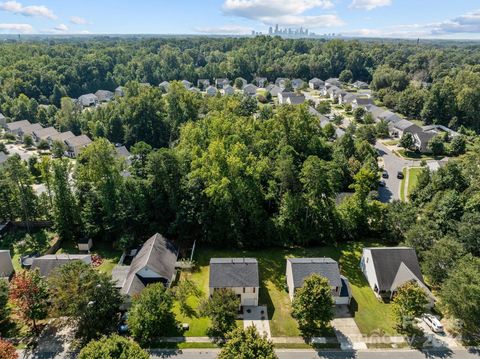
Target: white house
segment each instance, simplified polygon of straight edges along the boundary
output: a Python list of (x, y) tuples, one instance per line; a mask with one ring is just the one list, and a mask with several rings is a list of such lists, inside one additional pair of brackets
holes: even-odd
[(366, 278), (370, 286), (377, 296), (381, 298), (392, 298), (399, 287), (408, 282), (413, 281), (423, 288), (430, 299), (430, 304), (433, 305), (434, 300), (433, 296), (425, 284), (415, 250), (407, 247), (367, 247), (363, 249), (360, 265), (360, 267)]
[(317, 274), (328, 279), (336, 305), (349, 305), (351, 298), (351, 292), (348, 279), (340, 274), (340, 270), (337, 262), (330, 258), (288, 258), (286, 265), (286, 277), (289, 295), (291, 300), (293, 300), (295, 293), (295, 291), (303, 286), (304, 280), (313, 274)]
[(305, 101), (305, 97), (303, 94), (299, 94), (291, 92), (282, 92), (277, 95), (279, 104), (285, 104), (294, 105), (303, 104)]
[(157, 233), (146, 241), (133, 259), (129, 266), (116, 266), (112, 272), (112, 277), (118, 289), (119, 287), (121, 293), (125, 295), (129, 298), (141, 292), (148, 284), (161, 282), (164, 286), (168, 288), (174, 280), (176, 275), (176, 271), (175, 267), (178, 255), (178, 250), (171, 242), (161, 235)]
[(227, 288), (233, 290), (240, 299), (240, 306), (258, 306), (259, 288), (259, 280), (258, 263), (256, 259), (252, 258), (211, 258), (210, 263), (209, 286), (209, 293), (211, 297), (214, 291)]

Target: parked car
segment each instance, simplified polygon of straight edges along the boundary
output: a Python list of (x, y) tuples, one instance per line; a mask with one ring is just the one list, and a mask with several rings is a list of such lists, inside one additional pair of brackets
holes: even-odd
[(383, 171), (382, 174), (382, 178), (388, 179), (389, 177), (389, 175), (387, 171)]
[(379, 186), (381, 187), (385, 187), (386, 186), (386, 182), (384, 180), (380, 180), (379, 182)]
[(403, 179), (404, 177), (403, 172), (402, 171), (398, 171), (397, 174), (397, 178), (399, 179)]
[(438, 319), (438, 318), (430, 314), (424, 314), (422, 317), (423, 321), (427, 324), (432, 331), (436, 333), (440, 333), (444, 332), (444, 329), (441, 323)]

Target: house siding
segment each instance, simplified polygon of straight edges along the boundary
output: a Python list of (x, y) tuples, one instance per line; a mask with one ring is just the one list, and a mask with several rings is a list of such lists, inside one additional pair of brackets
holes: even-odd
[(367, 249), (364, 249), (362, 255), (360, 265), (360, 267), (366, 278), (368, 282), (370, 287), (375, 291), (375, 286), (379, 287), (378, 286), (378, 280), (377, 280), (374, 266), (373, 261), (371, 254), (371, 251)]

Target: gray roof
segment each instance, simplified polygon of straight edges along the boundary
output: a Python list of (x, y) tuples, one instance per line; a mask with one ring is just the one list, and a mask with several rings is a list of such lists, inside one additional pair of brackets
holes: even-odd
[(311, 79), (310, 78), (309, 83), (324, 84), (324, 81), (315, 77)]
[(6, 128), (10, 131), (18, 130), (19, 129), (25, 126), (29, 126), (31, 123), (27, 120), (21, 120), (19, 121), (11, 122), (6, 124)]
[(418, 280), (423, 283), (423, 278), (415, 250), (413, 248), (403, 247), (385, 247), (381, 248), (365, 248), (370, 250), (378, 283), (379, 291), (389, 291), (396, 280), (398, 282), (405, 279), (405, 273), (403, 269), (400, 277), (396, 279), (399, 270), (402, 263), (408, 268), (413, 275), (411, 279)]
[(8, 250), (0, 250), (0, 278), (6, 277), (10, 277), (10, 276), (14, 271), (14, 270), (11, 258), (10, 251)]
[(331, 84), (332, 85), (339, 86), (341, 85), (341, 81), (340, 83), (339, 78), (330, 78), (326, 80), (325, 79), (325, 83)]
[(396, 122), (392, 124), (392, 127), (399, 130), (404, 131), (410, 127), (415, 125), (414, 124), (407, 120), (403, 119), (401, 120)]
[(346, 93), (345, 95), (344, 93), (343, 99), (342, 101), (348, 104), (352, 103), (357, 97), (355, 94), (350, 93)]
[(281, 93), (283, 103), (287, 103), (287, 100), (289, 100), (288, 102), (293, 105), (301, 104), (305, 102), (305, 97), (303, 94), (299, 94), (291, 92), (285, 92), (285, 91)]
[(65, 142), (68, 145), (66, 146), (72, 147), (72, 148), (85, 146), (91, 143), (92, 142), (90, 138), (86, 135), (79, 135), (81, 136), (77, 136), (66, 139)]
[(380, 119), (382, 119), (388, 122), (397, 122), (403, 119), (397, 114), (389, 110), (387, 110), (383, 112), (377, 117)]
[(187, 88), (191, 87), (192, 85), (192, 83), (187, 80), (182, 80), (181, 83)]
[(252, 84), (248, 84), (244, 86), (243, 89), (244, 92), (250, 94), (255, 94), (258, 88), (258, 87)]
[(259, 287), (259, 280), (258, 263), (256, 259), (252, 258), (211, 258), (210, 263), (209, 288), (224, 288), (247, 287)]
[(372, 114), (372, 117), (376, 120), (378, 120), (380, 115), (386, 111), (382, 108), (372, 104), (373, 105), (366, 105), (366, 111), (367, 111)]
[(98, 99), (96, 95), (92, 93), (88, 93), (90, 94), (85, 94), (80, 96), (78, 99), (82, 106), (89, 106), (93, 103), (99, 102), (98, 101)]
[(152, 283), (152, 280), (148, 278), (143, 278), (138, 274), (143, 268), (147, 267), (152, 272), (160, 276), (164, 280), (160, 280), (167, 286), (169, 285), (175, 272), (175, 265), (177, 260), (178, 252), (174, 245), (160, 234), (157, 233), (147, 240), (132, 261), (130, 268), (121, 292), (130, 296), (141, 292), (148, 284)]
[(283, 89), (277, 85), (271, 84), (267, 86), (266, 89), (272, 96), (278, 96), (278, 94), (283, 92)]
[(117, 146), (119, 147), (115, 147), (116, 152), (118, 156), (124, 158), (128, 159), (131, 155), (131, 154), (126, 147), (127, 146)]
[(373, 99), (365, 97), (356, 97), (356, 101), (357, 105), (362, 106), (371, 105), (375, 104), (374, 103)]
[(58, 133), (54, 135), (48, 137), (49, 140), (53, 142), (54, 141), (59, 141), (63, 142), (70, 138), (75, 137), (75, 136), (71, 131), (67, 131), (67, 132)]
[(166, 89), (168, 89), (170, 85), (168, 81), (164, 81), (160, 83), (159, 86), (160, 87)]
[(303, 286), (303, 283), (306, 278), (313, 274), (318, 274), (328, 279), (331, 286), (340, 288), (342, 284), (341, 280), (339, 267), (337, 262), (330, 258), (288, 258), (287, 261), (291, 263), (294, 288), (299, 288)]
[(58, 134), (58, 131), (53, 127), (46, 127), (48, 128), (44, 128), (37, 130), (33, 131), (33, 134), (39, 139), (46, 139), (50, 137)]
[(100, 102), (105, 102), (109, 101), (114, 98), (114, 93), (110, 91), (106, 90), (98, 90), (95, 94)]
[(41, 276), (48, 277), (55, 269), (73, 261), (80, 260), (87, 264), (91, 264), (91, 254), (84, 255), (56, 254), (46, 255), (39, 257), (34, 258), (32, 262), (31, 270), (38, 269)]
[(3, 164), (8, 158), (7, 154), (6, 154), (2, 151), (0, 151), (0, 164)]
[(40, 123), (36, 123), (25, 126), (22, 126), (20, 129), (22, 134), (25, 135), (32, 135), (34, 131), (43, 129), (43, 128)]

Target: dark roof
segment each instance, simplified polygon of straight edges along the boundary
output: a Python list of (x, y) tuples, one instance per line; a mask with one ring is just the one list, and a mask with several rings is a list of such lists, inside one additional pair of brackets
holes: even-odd
[(34, 258), (32, 262), (31, 270), (38, 269), (41, 276), (48, 277), (52, 272), (55, 269), (73, 261), (80, 260), (87, 264), (91, 264), (91, 255), (86, 255), (54, 254), (51, 255), (46, 255), (39, 257)]
[[(385, 247), (383, 248), (368, 248), (371, 252), (372, 258), (377, 279), (378, 285), (380, 291), (389, 291), (394, 283), (402, 263), (411, 271), (415, 278), (411, 278), (417, 280), (423, 283), (423, 278), (415, 250), (413, 248), (401, 247)], [(405, 276), (402, 274), (402, 280), (405, 280)]]
[(252, 258), (212, 258), (210, 261), (209, 287), (214, 288), (254, 287), (259, 287), (259, 280), (258, 263), (256, 259)]
[(372, 105), (374, 104), (373, 100), (371, 98), (361, 97), (357, 97), (356, 100), (357, 105), (361, 106)]
[(304, 280), (312, 274), (318, 274), (328, 279), (331, 286), (340, 288), (342, 284), (340, 274), (338, 263), (334, 260), (330, 258), (288, 258), (287, 261), (291, 263), (294, 288), (302, 287)]
[(162, 282), (168, 286), (175, 272), (175, 265), (177, 260), (178, 252), (176, 248), (173, 244), (160, 234), (157, 233), (147, 240), (132, 261), (129, 271), (122, 289), (122, 293), (127, 294), (131, 296), (141, 292), (147, 284), (152, 283), (148, 279), (140, 277), (139, 273), (143, 268), (148, 267), (148, 269), (163, 278)]

